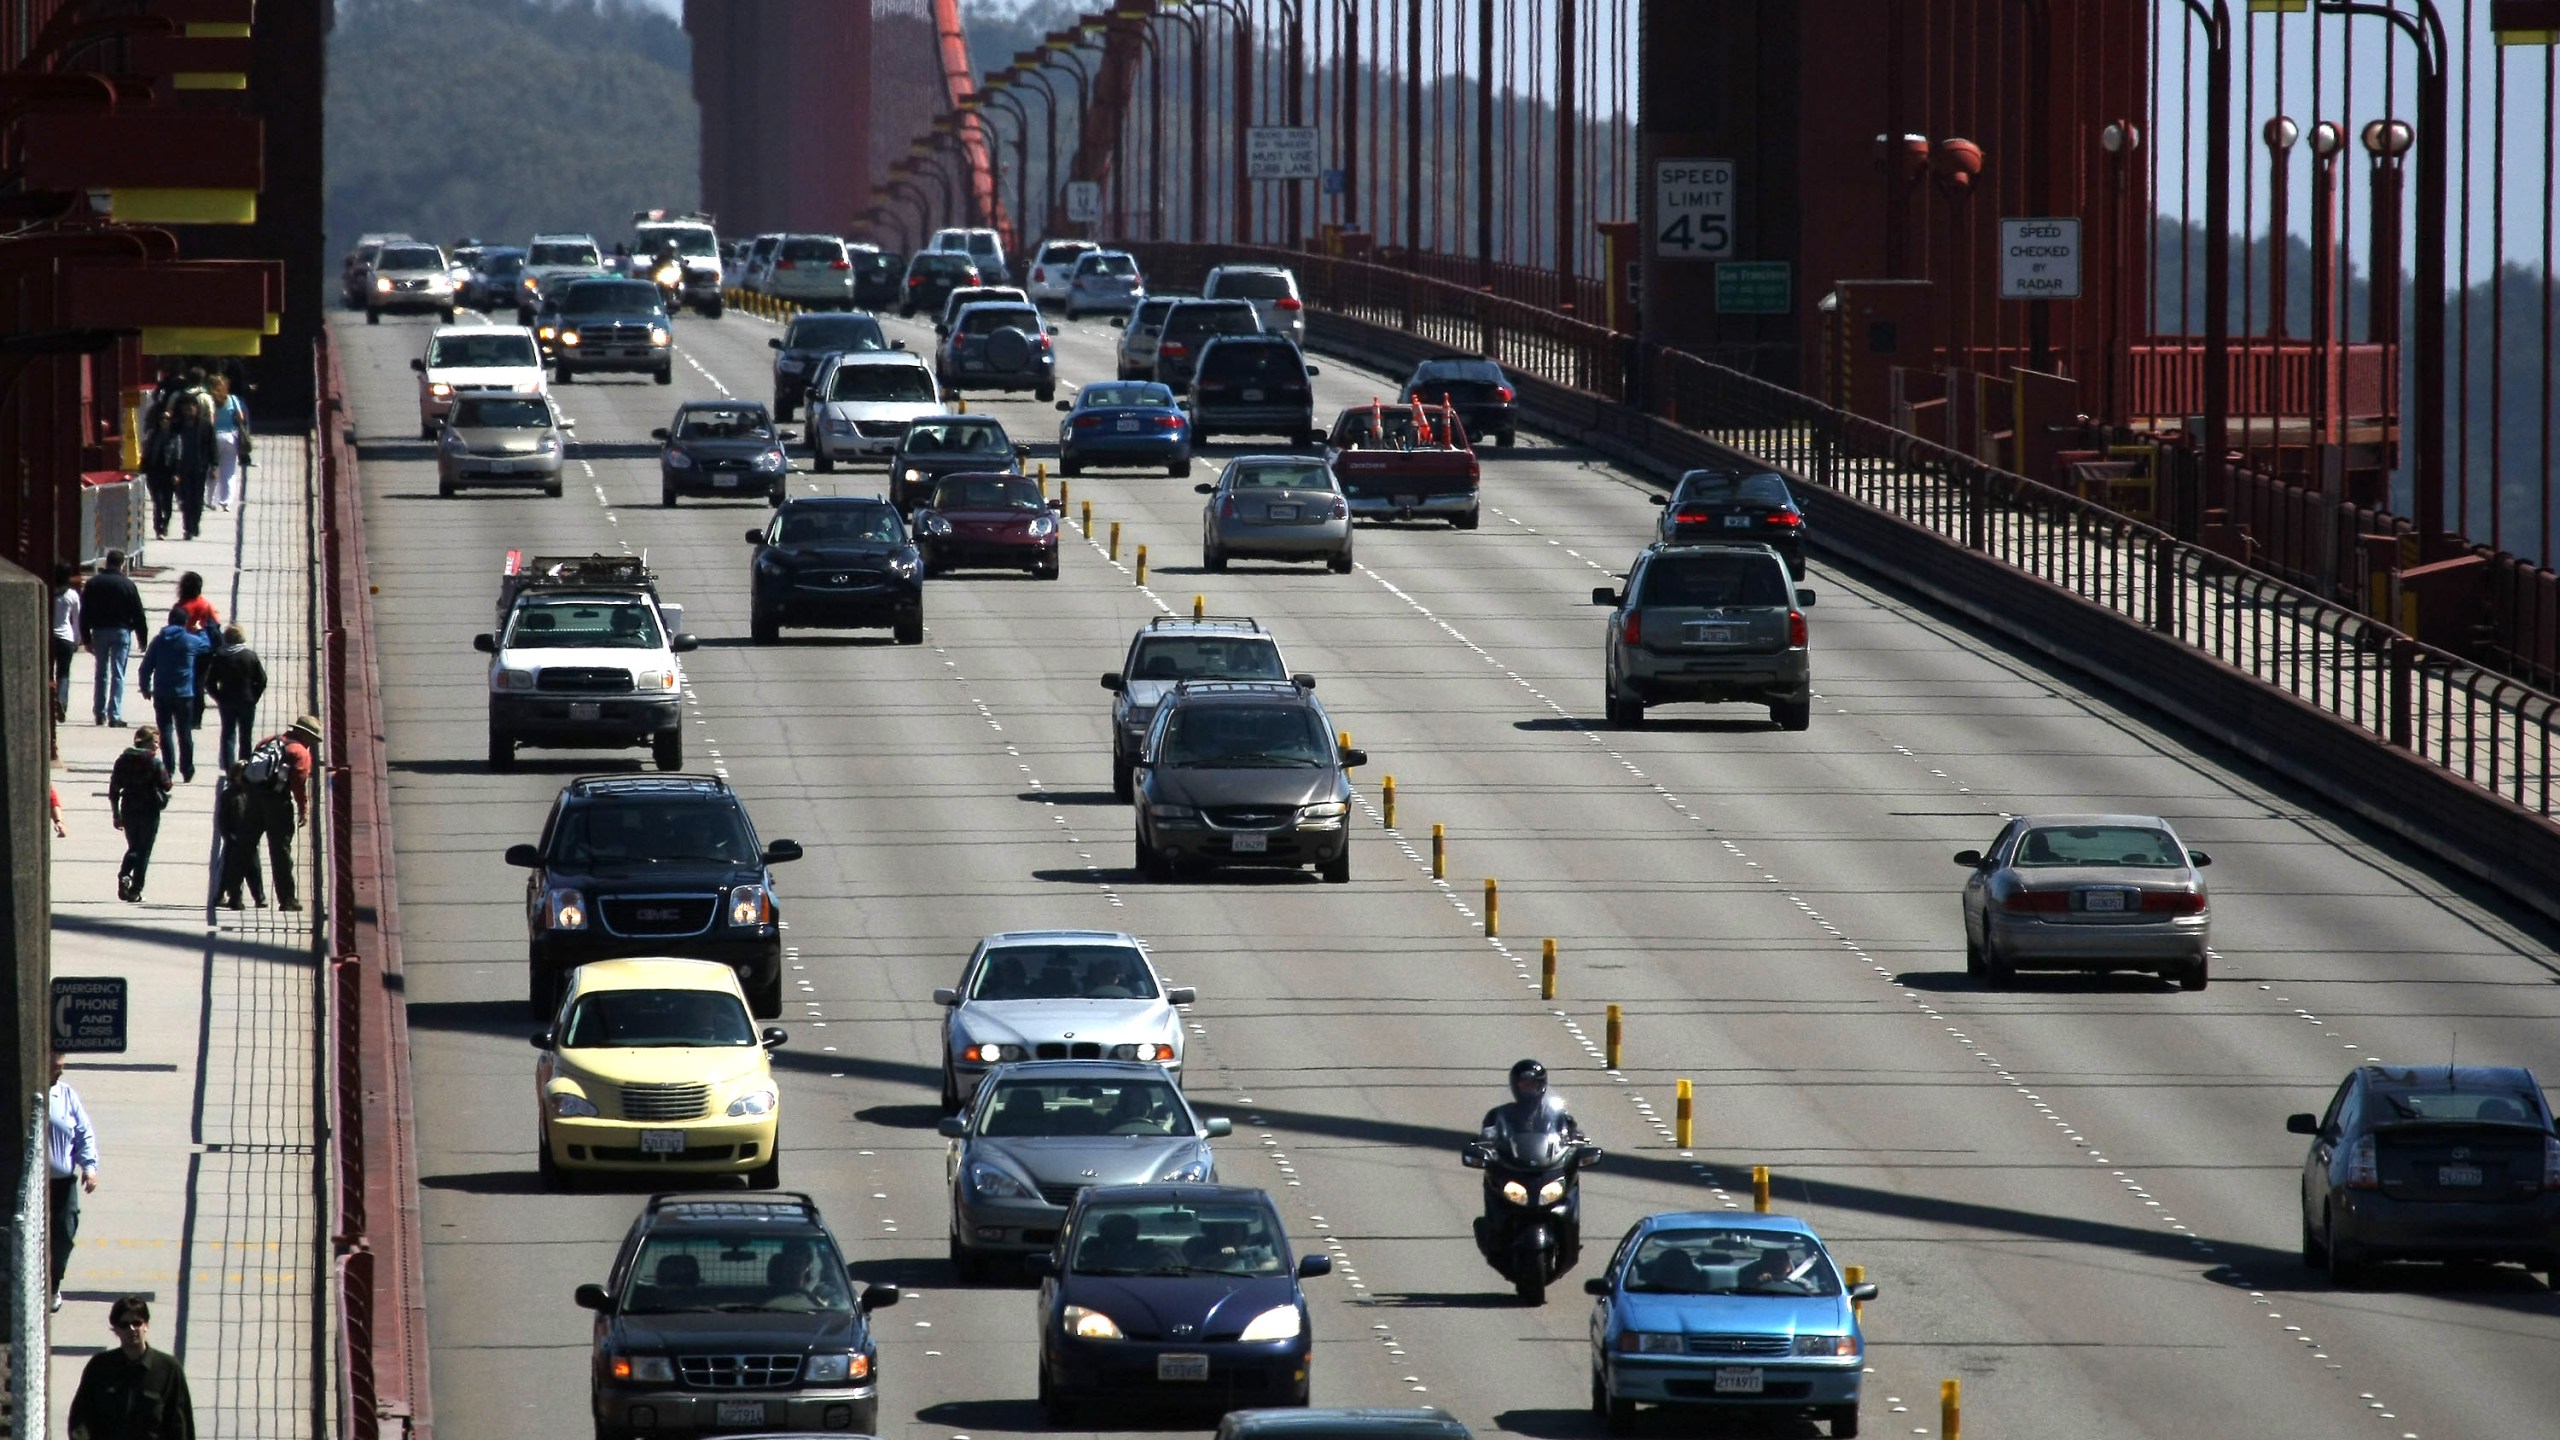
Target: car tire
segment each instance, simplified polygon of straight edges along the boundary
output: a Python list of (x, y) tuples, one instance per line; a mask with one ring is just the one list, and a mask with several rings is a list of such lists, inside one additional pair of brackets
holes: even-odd
[(1129, 803), (1133, 800), (1134, 784), (1134, 763), (1116, 756), (1112, 762), (1111, 786), (1114, 799), (1122, 803)]
[(779, 1131), (776, 1127), (774, 1151), (763, 1164), (748, 1172), (745, 1177), (748, 1189), (758, 1191), (772, 1191), (780, 1188), (781, 1180), (779, 1165)]
[(1771, 719), (1782, 731), (1801, 732), (1810, 729), (1810, 700), (1772, 703), (1770, 707)]
[(651, 744), (652, 760), (661, 772), (671, 772), (681, 769), (683, 762), (683, 733), (680, 727), (664, 731), (653, 737)]
[(1508, 449), (1516, 447), (1517, 438), (1516, 431), (1506, 429), (1499, 434), (1497, 444), (1499, 448)]
[(527, 992), (528, 1016), (536, 1024), (548, 1025), (556, 1018), (559, 996), (559, 976), (540, 962), (529, 960)]
[(781, 958), (778, 950), (773, 957), (771, 978), (748, 989), (748, 997), (752, 1017), (758, 1020), (776, 1020), (781, 1018), (783, 1006), (783, 982), (781, 974)]
[(1057, 558), (1053, 557), (1047, 561), (1032, 567), (1031, 573), (1035, 579), (1042, 581), (1057, 581), (1061, 574), (1061, 565)]
[(1351, 878), (1351, 865), (1350, 848), (1346, 842), (1342, 853), (1332, 860), (1324, 862), (1319, 866), (1319, 873), (1323, 882), (1333, 884), (1348, 884)]
[(2328, 1258), (2325, 1246), (2313, 1228), (2307, 1212), (2301, 1218), (2300, 1258), (2305, 1268), (2314, 1271), (2322, 1271), (2326, 1269)]
[(569, 384), (574, 382), (575, 372), (573, 368), (564, 362), (554, 361), (555, 384)]
[(1980, 946), (1968, 938), (1966, 944), (1966, 959), (1965, 966), (1967, 977), (1979, 983), (1985, 973), (1985, 964)]
[(679, 503), (678, 493), (672, 483), (662, 480), (661, 501), (662, 508), (676, 508)]
[(2209, 960), (2200, 959), (2181, 969), (2175, 979), (2181, 991), (2204, 991), (2209, 985)]
[(1044, 1420), (1053, 1428), (1072, 1428), (1080, 1413), (1080, 1407), (1068, 1397), (1060, 1393), (1052, 1386), (1045, 1361), (1039, 1362), (1039, 1376), (1037, 1384), (1037, 1400)]
[(893, 626), (893, 641), (900, 645), (918, 645), (922, 643), (924, 629), (920, 611), (899, 616)]
[(512, 770), (515, 760), (515, 739), (510, 733), (492, 724), (488, 731), (487, 759), (489, 768), (494, 771)]
[(441, 322), (448, 326), (456, 323), (457, 312), (455, 308), (449, 306), (441, 311)]
[(547, 498), (561, 498), (564, 493), (563, 483), (555, 479), (544, 485), (543, 492)]
[(1615, 1437), (1633, 1434), (1637, 1421), (1637, 1412), (1634, 1402), (1620, 1399), (1608, 1393), (1601, 1375), (1595, 1373), (1593, 1380), (1593, 1408), (1602, 1420), (1607, 1432)]
[(1037, 400), (1044, 404), (1054, 402), (1056, 395), (1056, 387), (1052, 385), (1042, 385), (1037, 387), (1035, 393)]
[(596, 1419), (593, 1423), (593, 1440), (628, 1440), (626, 1433), (611, 1426), (601, 1419)]
[(515, 311), (516, 317), (515, 324), (520, 327), (531, 328), (535, 316), (531, 310), (519, 308)]
[(1062, 449), (1057, 472), (1063, 477), (1074, 478), (1082, 474), (1082, 463), (1070, 453)]
[(434, 422), (422, 419), (419, 427), (421, 440), (432, 441), (437, 438), (438, 428)]
[[(956, 1114), (961, 1108), (961, 1098), (957, 1082), (956, 1074), (946, 1061), (941, 1073), (940, 1090), (941, 1113), (946, 1116)], [(952, 1242), (957, 1249), (957, 1240), (955, 1235)]]
[(956, 1277), (963, 1284), (983, 1284), (991, 1278), (991, 1268), (984, 1257), (974, 1255), (963, 1246), (955, 1234), (947, 1237), (948, 1256)]
[(704, 303), (699, 309), (699, 313), (706, 318), (716, 320), (722, 318), (725, 312), (725, 302), (721, 299), (716, 298)]
[(1983, 969), (1982, 980), (1986, 989), (2008, 989), (2014, 987), (2017, 980), (2017, 969), (1987, 936), (1982, 946)]
[(813, 445), (813, 463), (815, 470), (821, 473), (832, 473), (834, 466), (833, 457), (824, 449)]
[(1612, 689), (1607, 695), (1605, 702), (1608, 710), (1607, 718), (1617, 727), (1630, 730), (1643, 728), (1645, 722), (1647, 705), (1640, 697), (1620, 697)]
[(1832, 1440), (1855, 1440), (1860, 1428), (1859, 1407), (1855, 1404), (1828, 1407), (1822, 1417), (1828, 1421), (1829, 1434)]
[(381, 321), (381, 312), (377, 309), (367, 306), (366, 315), (368, 325), (379, 325)]
[(661, 366), (654, 374), (654, 380), (657, 385), (664, 386), (671, 386), (673, 382), (672, 366)]
[(1465, 531), (1474, 531), (1480, 528), (1481, 514), (1480, 510), (1471, 510), (1463, 515), (1453, 518), (1452, 524), (1454, 529)]
[(795, 419), (796, 405), (785, 401), (777, 394), (771, 407), (774, 420), (778, 423), (790, 422)]
[(1354, 559), (1349, 553), (1329, 559), (1328, 566), (1332, 573), (1346, 575), (1352, 573), (1354, 566)]
[(1190, 469), (1190, 460), (1187, 455), (1179, 460), (1168, 462), (1166, 472), (1169, 478), (1182, 478), (1188, 474)]
[(438, 486), (438, 493), (440, 498), (453, 498), (457, 492), (457, 486), (451, 480), (440, 480)]
[(760, 646), (778, 643), (780, 627), (777, 612), (761, 607), (751, 608), (750, 623), (750, 643)]
[(2341, 1289), (2355, 1290), (2366, 1288), (2370, 1280), (2369, 1269), (2362, 1252), (2339, 1240), (2333, 1219), (2325, 1243), (2326, 1268), (2334, 1285)]
[(1228, 558), (1222, 550), (1204, 548), (1202, 563), (1204, 570), (1213, 573), (1224, 573), (1228, 567)]

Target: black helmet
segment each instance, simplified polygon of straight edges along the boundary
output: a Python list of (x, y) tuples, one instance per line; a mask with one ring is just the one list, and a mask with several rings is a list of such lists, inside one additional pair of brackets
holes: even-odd
[(1522, 1059), (1511, 1068), (1509, 1078), (1510, 1088), (1516, 1100), (1524, 1104), (1536, 1102), (1545, 1096), (1548, 1086), (1546, 1066), (1534, 1059)]

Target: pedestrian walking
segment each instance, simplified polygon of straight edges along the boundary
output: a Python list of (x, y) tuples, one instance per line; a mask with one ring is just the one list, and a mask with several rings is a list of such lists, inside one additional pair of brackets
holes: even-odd
[(177, 583), (177, 599), (174, 609), (183, 617), (182, 622), (190, 631), (206, 634), (209, 640), (222, 623), (217, 608), (204, 595), (204, 578), (199, 572), (188, 571), (181, 574)]
[(307, 824), (311, 780), (321, 739), (320, 721), (305, 714), (279, 735), (269, 737), (254, 748), (244, 766), (251, 839), (263, 837), (280, 911), (300, 911), (292, 851), (297, 827)]
[(83, 576), (68, 563), (55, 566), (51, 616), (51, 646), (53, 665), (53, 716), (57, 725), (67, 718), (70, 671), (82, 638)]
[(217, 375), (209, 380), (215, 443), (215, 465), (212, 499), (215, 510), (228, 512), (243, 496), (243, 468), (251, 462), (251, 443), (245, 406), (227, 376)]
[(207, 486), (214, 466), (214, 432), (202, 392), (191, 390), (177, 399), (166, 445), (177, 505), (184, 523), (184, 539), (198, 539)]
[(194, 774), (194, 740), (198, 711), (196, 686), (198, 661), (211, 649), (207, 637), (186, 628), (183, 608), (172, 608), (167, 625), (155, 636), (146, 652), (138, 675), (143, 695), (154, 702), (164, 763), (183, 781), (191, 782)]
[(118, 1345), (91, 1357), (85, 1367), (67, 1415), (68, 1440), (195, 1440), (196, 1429), (191, 1396), (184, 1371), (175, 1358), (148, 1345), (149, 1304), (142, 1295), (126, 1295), (113, 1302), (108, 1317)]
[(215, 823), (219, 844), (219, 903), (230, 910), (243, 910), (243, 889), (259, 909), (267, 904), (258, 855), (258, 833), (250, 801), (245, 761), (227, 764), (216, 796)]
[(108, 549), (103, 558), (101, 572), (89, 579), (82, 593), (80, 621), (82, 635), (95, 660), (92, 714), (97, 725), (123, 725), (122, 702), (127, 665), (147, 623), (138, 589), (124, 572), (127, 558), (121, 549)]
[(217, 764), (226, 773), (235, 762), (246, 759), (253, 745), (255, 712), (268, 684), (261, 657), (248, 645), (243, 628), (235, 624), (222, 629), (222, 644), (211, 653), (204, 671), (202, 689), (217, 706), (221, 725)]
[(61, 1309), (61, 1288), (77, 1234), (82, 1194), (96, 1192), (99, 1164), (96, 1136), (80, 1095), (64, 1077), (64, 1060), (58, 1053), (51, 1058), (51, 1082), (47, 1098), (51, 1228), (51, 1310)]
[(171, 394), (144, 426), (142, 448), (143, 477), (150, 500), (154, 538), (166, 539), (176, 499), (175, 411), (176, 394)]
[(132, 746), (119, 755), (111, 772), (109, 794), (111, 817), (115, 826), (127, 835), (127, 851), (119, 871), (118, 896), (127, 902), (140, 900), (160, 821), (172, 788), (170, 776), (160, 757), (158, 732), (151, 725), (137, 728)]

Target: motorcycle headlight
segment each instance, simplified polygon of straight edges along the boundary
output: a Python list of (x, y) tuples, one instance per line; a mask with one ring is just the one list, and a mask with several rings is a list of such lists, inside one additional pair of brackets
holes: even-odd
[(1057, 520), (1053, 514), (1041, 514), (1032, 521), (1029, 528), (1029, 534), (1035, 538), (1043, 538), (1055, 534), (1057, 529)]
[(594, 1103), (582, 1096), (566, 1092), (556, 1092), (551, 1097), (551, 1107), (553, 1115), (558, 1118), (594, 1118), (600, 1116), (600, 1110)]
[(1062, 1308), (1062, 1321), (1068, 1333), (1082, 1339), (1115, 1340), (1124, 1338), (1121, 1330), (1107, 1314), (1083, 1306), (1069, 1305)]
[(663, 286), (672, 287), (681, 283), (682, 273), (676, 266), (668, 265), (660, 268), (656, 273), (656, 282)]
[(1512, 1203), (1526, 1206), (1529, 1202), (1529, 1192), (1521, 1181), (1513, 1180), (1504, 1182), (1501, 1193)]
[(671, 449), (665, 452), (665, 462), (670, 469), (686, 469), (693, 468), (694, 462), (690, 456), (681, 450)]
[(868, 1378), (870, 1371), (870, 1357), (857, 1353), (812, 1355), (806, 1363), (804, 1378), (811, 1383), (841, 1383)]
[(769, 892), (765, 886), (752, 884), (741, 884), (731, 890), (729, 902), (729, 921), (734, 926), (756, 926), (767, 922), (771, 916)]
[(1847, 1334), (1825, 1334), (1801, 1335), (1794, 1337), (1794, 1354), (1799, 1356), (1842, 1357), (1855, 1357), (1861, 1352), (1858, 1337)]
[(645, 1383), (672, 1383), (674, 1377), (671, 1359), (664, 1356), (625, 1356), (616, 1358), (611, 1365), (614, 1379)]
[(974, 1163), (967, 1169), (970, 1186), (985, 1198), (1038, 1199), (1037, 1193), (1014, 1176), (1000, 1169), (981, 1163)]
[(938, 515), (928, 515), (918, 524), (920, 533), (931, 536), (949, 535), (952, 528), (948, 520)]
[(1110, 1057), (1119, 1060), (1131, 1060), (1155, 1063), (1170, 1063), (1175, 1057), (1174, 1048), (1169, 1043), (1147, 1043), (1114, 1045), (1110, 1052)]
[(1296, 1338), (1302, 1331), (1301, 1318), (1297, 1307), (1293, 1304), (1272, 1307), (1256, 1316), (1245, 1328), (1239, 1338), (1242, 1342), (1276, 1341)]
[(1542, 1205), (1553, 1205), (1562, 1199), (1566, 1188), (1565, 1181), (1560, 1177), (1546, 1182), (1538, 1192), (1538, 1203)]
[(548, 928), (559, 930), (584, 930), (588, 925), (582, 894), (577, 889), (552, 889), (545, 898), (548, 915)]
[(671, 335), (669, 331), (662, 327), (653, 327), (649, 333), (652, 346), (664, 346), (670, 343)]
[(732, 1117), (757, 1116), (771, 1113), (776, 1107), (778, 1096), (773, 1089), (762, 1089), (735, 1097), (727, 1108), (727, 1114)]

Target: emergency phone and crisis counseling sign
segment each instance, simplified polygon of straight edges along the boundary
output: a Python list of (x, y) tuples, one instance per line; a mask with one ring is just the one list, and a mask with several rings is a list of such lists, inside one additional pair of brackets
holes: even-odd
[(1656, 159), (1653, 255), (1662, 260), (1728, 260), (1734, 257), (1736, 165), (1728, 159)]
[(2078, 299), (2081, 295), (2081, 222), (2076, 218), (2003, 218), (2000, 223), (2000, 298), (2007, 300)]
[(127, 1047), (127, 980), (123, 977), (85, 977), (51, 976), (51, 1040), (54, 1053), (123, 1053)]

